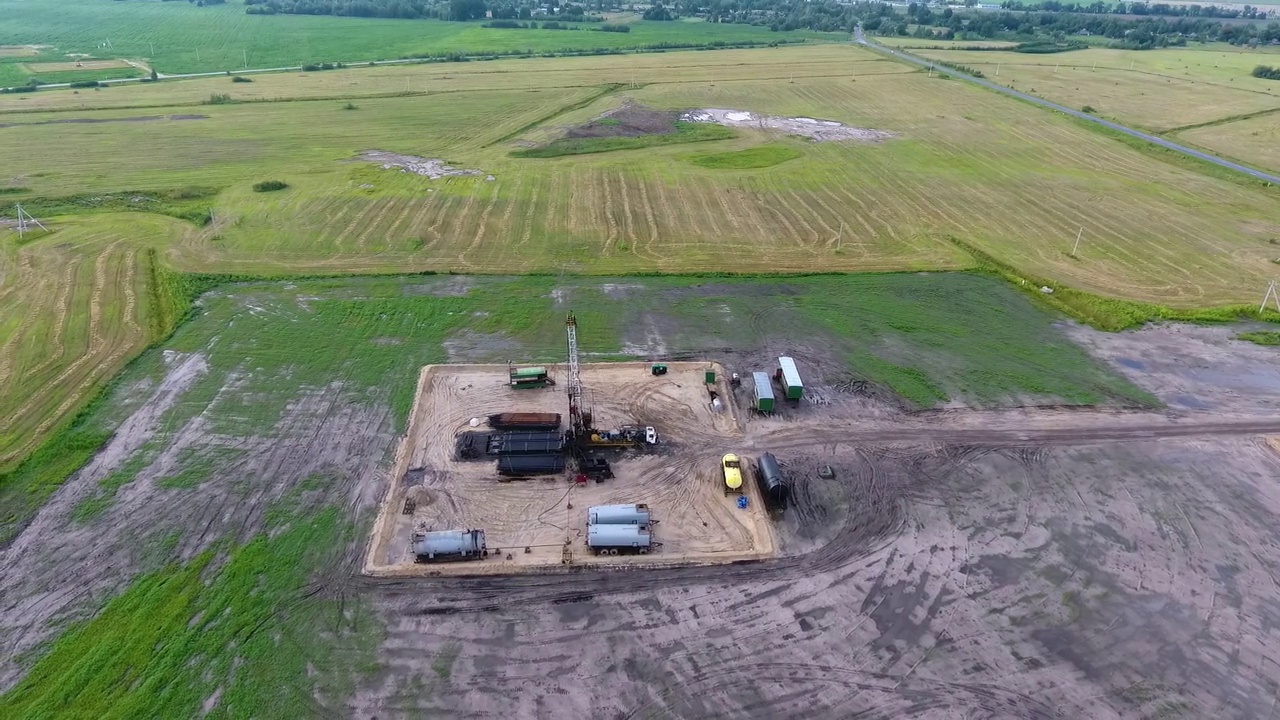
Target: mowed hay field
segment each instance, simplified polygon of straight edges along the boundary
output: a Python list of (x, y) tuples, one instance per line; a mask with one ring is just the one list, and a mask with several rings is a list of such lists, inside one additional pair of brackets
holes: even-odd
[(1175, 134), (1178, 140), (1199, 146), (1214, 152), (1243, 160), (1260, 167), (1280, 171), (1280, 113), (1271, 113), (1264, 115), (1185, 131)]
[(1094, 108), (1099, 115), (1148, 130), (1162, 132), (1262, 111), (1280, 110), (1280, 82), (1251, 77), (1250, 72), (1259, 64), (1280, 65), (1280, 54), (1271, 52), (1249, 52), (1217, 44), (1205, 47), (1131, 51), (1098, 48), (1045, 55), (997, 51), (913, 50), (920, 56), (967, 66), (983, 71), (986, 79), (1078, 109), (1086, 105)]
[(122, 222), (108, 216), (96, 223), (61, 228), (52, 242), (34, 242), (18, 247), (9, 240), (0, 246), (0, 381), (0, 467), (4, 467), (33, 449), (59, 421), (81, 406), (86, 395), (114, 375), (159, 333), (153, 302), (151, 264), (145, 241), (163, 240), (178, 221), (157, 216), (131, 215)]
[[(68, 195), (73, 214), (44, 218), (57, 232), (19, 247), (11, 232), (3, 235), (8, 278), (20, 268), (43, 279), (3, 285), (21, 306), (3, 326), (3, 353), (17, 357), (16, 328), (78, 327), (115, 322), (112, 347), (135, 348), (152, 336), (141, 291), (134, 300), (72, 306), (63, 318), (47, 296), (67, 277), (77, 298), (93, 298), (93, 278), (117, 276), (116, 262), (136, 267), (127, 286), (150, 281), (142, 263), (153, 247), (160, 264), (183, 271), (259, 274), (442, 271), (497, 273), (755, 272), (962, 269), (975, 262), (954, 240), (975, 246), (1020, 270), (1100, 293), (1187, 308), (1253, 301), (1271, 277), (1280, 222), (1280, 198), (1273, 191), (1200, 174), (1087, 130), (1069, 120), (952, 80), (938, 79), (848, 45), (561, 60), (509, 61), (266, 76), (235, 85), (224, 77), (82, 93), (48, 92), (34, 98), (136, 104), (145, 108), (27, 112), (13, 95), (0, 103), (0, 185), (30, 188), (12, 197), (36, 207)], [(893, 132), (898, 137), (882, 143), (816, 143), (749, 129), (728, 140), (545, 159), (517, 159), (510, 154), (627, 102), (669, 109), (715, 107), (822, 118)], [(87, 386), (56, 379), (79, 358), (54, 346), (46, 375), (19, 371), (4, 391), (8, 417), (35, 431), (54, 426), (109, 374), (111, 363)], [(156, 193), (191, 187), (213, 187), (212, 222), (202, 227), (154, 214), (96, 212), (103, 193)], [(370, 148), (444, 160), (480, 175), (431, 180), (354, 159)], [(801, 156), (763, 169), (723, 170), (696, 165), (692, 156), (749, 149), (773, 143)], [(213, 93), (256, 93), (312, 100), (200, 105)], [(291, 187), (273, 194), (252, 192), (253, 182), (282, 179)], [(1066, 256), (1081, 227), (1085, 234), (1079, 259)], [(39, 440), (39, 432), (20, 436), (23, 445)], [(344, 87), (366, 93), (348, 101)], [(9, 361), (40, 365), (45, 357)]]

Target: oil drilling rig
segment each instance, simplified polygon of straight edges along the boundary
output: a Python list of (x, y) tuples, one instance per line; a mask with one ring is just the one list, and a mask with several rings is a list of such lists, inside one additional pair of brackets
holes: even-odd
[(567, 391), (568, 395), (571, 443), (577, 456), (581, 462), (589, 450), (607, 448), (624, 448), (656, 444), (658, 435), (652, 426), (625, 425), (613, 430), (599, 430), (594, 427), (592, 412), (584, 408), (584, 393), (581, 377), (577, 336), (577, 323), (574, 315), (571, 311), (566, 318), (566, 331), (568, 347), (568, 372)]

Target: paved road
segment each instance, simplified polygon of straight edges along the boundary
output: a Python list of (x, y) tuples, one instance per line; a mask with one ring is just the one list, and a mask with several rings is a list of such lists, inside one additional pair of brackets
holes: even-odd
[(855, 42), (909, 63), (923, 67), (931, 67), (936, 71), (992, 90), (1073, 116), (1152, 143), (1173, 151), (1195, 158), (1271, 183), (1280, 184), (1280, 176), (1247, 167), (1223, 158), (1175, 143), (1155, 135), (1131, 128), (1031, 95), (933, 63), (925, 59), (878, 44), (866, 38), (860, 26), (855, 29)]

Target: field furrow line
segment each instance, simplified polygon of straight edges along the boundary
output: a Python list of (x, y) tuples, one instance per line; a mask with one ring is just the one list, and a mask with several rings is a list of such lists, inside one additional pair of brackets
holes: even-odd
[(377, 212), (378, 205), (378, 201), (366, 201), (365, 205), (346, 226), (335, 235), (332, 242), (335, 252), (339, 250), (346, 239), (350, 237), (360, 225), (367, 224), (365, 217), (369, 212)]
[(546, 200), (546, 209), (543, 216), (546, 228), (552, 233), (559, 234), (566, 232), (566, 225), (560, 221), (559, 216), (563, 198), (562, 179), (562, 172), (554, 170), (551, 174), (551, 181)]
[[(652, 259), (661, 260), (660, 256), (655, 249), (655, 245), (659, 240), (659, 232), (655, 216), (654, 208), (649, 195), (646, 179), (642, 176), (638, 176), (637, 179), (639, 191), (640, 205), (644, 215), (648, 232), (647, 237), (643, 245), (643, 254)], [(637, 256), (641, 255), (640, 249), (641, 243), (637, 240)]]
[(580, 231), (579, 213), (585, 209), (579, 191), (578, 173), (583, 169), (575, 168), (570, 173), (568, 180), (569, 189), (565, 196), (567, 200), (566, 211), (566, 223), (569, 234), (576, 237)]
[(437, 193), (432, 198), (437, 201), (430, 206), (429, 210), (435, 210), (434, 221), (426, 230), (424, 234), (434, 238), (430, 240), (424, 240), (424, 249), (431, 248), (444, 239), (440, 229), (447, 217), (452, 206), (456, 200), (456, 196), (447, 196), (444, 200), (440, 200), (441, 195)]
[(42, 361), (26, 371), (26, 376), (32, 379), (66, 355), (65, 336), (68, 314), (76, 284), (75, 280), (80, 268), (81, 258), (77, 257), (69, 261), (59, 284), (60, 293), (53, 306), (54, 318), (49, 335), (41, 344), (52, 346)]
[(757, 204), (749, 200), (746, 192), (736, 187), (733, 187), (716, 192), (714, 196), (717, 203), (729, 217), (735, 228), (745, 243), (749, 243), (754, 250), (759, 250), (761, 244), (771, 239), (771, 234), (767, 231), (763, 214), (757, 208)]
[(135, 283), (137, 282), (137, 249), (131, 249), (125, 254), (124, 261), (126, 272), (122, 290), (125, 298), (125, 306), (123, 310), (123, 320), (126, 327), (126, 337), (141, 338), (145, 335), (139, 323), (137, 308)]
[(635, 222), (633, 218), (629, 199), (630, 195), (629, 189), (626, 184), (624, 177), (618, 174), (614, 174), (613, 177), (617, 178), (620, 186), (623, 210), (624, 226), (624, 237), (628, 240), (631, 247), (631, 253), (636, 254), (635, 246), (638, 240)]
[(401, 212), (397, 216), (385, 233), (384, 238), (389, 247), (394, 242), (394, 238), (400, 227), (407, 219), (416, 217), (417, 203), (416, 199), (412, 198), (404, 199), (404, 206)]
[(515, 245), (521, 246), (529, 242), (532, 236), (538, 206), (539, 198), (540, 183), (534, 183), (528, 201), (523, 223), (523, 230), (520, 239)]
[(684, 219), (684, 225), (687, 229), (686, 236), (688, 237), (703, 238), (702, 228), (693, 212), (688, 199), (690, 192), (687, 187), (681, 184), (679, 180), (675, 180), (676, 184), (674, 191), (676, 196), (676, 200), (680, 207), (682, 216)]
[(827, 232), (830, 239), (825, 243), (829, 246), (834, 246), (835, 240), (840, 231), (840, 227), (843, 223), (843, 218), (820, 198), (819, 194), (809, 190), (802, 196), (792, 193), (803, 206), (812, 211), (811, 199), (819, 208), (837, 224), (833, 226), (825, 220), (823, 213), (813, 211), (812, 216), (823, 228)]
[(55, 302), (53, 298), (56, 287), (49, 287), (52, 281), (45, 275), (37, 273), (30, 253), (19, 253), (18, 270), (13, 287), (21, 286), (27, 288), (27, 292), (7, 308), (20, 315), (21, 319), (11, 336), (0, 347), (0, 387), (3, 387), (12, 374), (12, 369), (17, 346), (30, 333), (31, 327), (46, 311), (41, 303)]
[(664, 241), (669, 242), (674, 239), (691, 237), (693, 234), (685, 231), (680, 215), (667, 196), (666, 183), (659, 178), (654, 184), (653, 191), (657, 198), (656, 209), (660, 216), (667, 231)]
[[(507, 240), (515, 235), (515, 231), (511, 221), (519, 198), (525, 182), (525, 176), (519, 175), (511, 192), (506, 195), (506, 206), (500, 221), (500, 225), (496, 234), (499, 246), (504, 246), (509, 244)], [(495, 187), (495, 195), (499, 194), (499, 188)]]
[(484, 207), (470, 242), (464, 250), (458, 255), (458, 262), (467, 265), (467, 256), (481, 246), (486, 236), (490, 217), (497, 203), (497, 182), (489, 183), (490, 191), (487, 198), (484, 202)]
[(788, 228), (794, 231), (796, 225), (803, 229), (803, 235), (797, 232), (795, 236), (801, 245), (813, 250), (812, 246), (822, 242), (819, 234), (787, 200), (784, 194), (771, 187), (771, 194), (780, 206), (792, 219), (787, 224)]
[[(90, 300), (89, 313), (88, 343), (84, 352), (51, 381), (42, 384), (42, 389), (61, 386), (66, 379), (76, 373), (81, 367), (95, 358), (96, 351), (105, 345), (102, 330), (102, 298), (107, 289), (107, 263), (111, 250), (118, 245), (117, 241), (101, 251), (95, 263), (94, 274), (94, 285)], [(87, 383), (81, 383), (34, 433), (33, 437), (42, 435), (70, 406), (81, 399), (81, 391)], [(46, 392), (36, 392), (20, 407), (6, 419), (6, 424), (11, 424), (30, 411), (46, 398)], [(64, 303), (59, 323), (65, 323), (66, 312)], [(118, 353), (123, 354), (129, 351), (128, 346), (122, 346)], [(55, 358), (48, 358), (43, 365), (47, 367)], [(98, 363), (98, 366), (106, 367), (107, 363)]]
[[(853, 193), (846, 188), (843, 183), (836, 183), (825, 190), (836, 204), (844, 204), (853, 210), (853, 217), (862, 228), (866, 236), (860, 241), (855, 233), (853, 241), (866, 251), (866, 247), (874, 242), (879, 238), (881, 233), (867, 221), (868, 216), (884, 226), (884, 234), (888, 235), (891, 242), (896, 244), (899, 240), (893, 228), (891, 223), (885, 223), (870, 213), (863, 202)], [(857, 231), (852, 226), (848, 230)]]
[[(446, 244), (451, 245), (456, 244), (463, 235), (463, 229), (471, 226), (468, 221), (476, 204), (476, 200), (477, 194), (473, 191), (467, 195), (466, 199), (461, 208), (457, 211), (451, 231), (448, 238), (446, 238)], [(461, 254), (454, 259), (461, 259)]]
[[(739, 238), (746, 239), (744, 225), (739, 216), (744, 210), (746, 204), (736, 207), (729, 202), (734, 198), (727, 189), (712, 186), (708, 192), (709, 196), (706, 201), (707, 206), (714, 214), (718, 214), (725, 218), (730, 226), (733, 234)], [(722, 236), (719, 230), (719, 223), (714, 225), (717, 229), (717, 238)], [(716, 208), (710, 208), (713, 202)]]
[(607, 175), (602, 174), (596, 180), (597, 184), (603, 188), (604, 196), (603, 209), (607, 227), (607, 234), (602, 255), (608, 256), (616, 245), (620, 237), (619, 224), (614, 215), (614, 198)]
[(401, 203), (406, 202), (402, 199), (394, 198), (382, 200), (378, 202), (379, 211), (356, 238), (356, 254), (366, 254), (369, 238), (375, 233), (380, 232), (384, 226), (386, 217), (400, 207)]

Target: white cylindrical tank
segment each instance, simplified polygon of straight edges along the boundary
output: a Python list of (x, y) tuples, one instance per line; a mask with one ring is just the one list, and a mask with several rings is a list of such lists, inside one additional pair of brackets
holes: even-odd
[(592, 525), (588, 527), (587, 542), (589, 547), (597, 549), (639, 549), (647, 551), (651, 544), (651, 536), (648, 529), (635, 525)]
[(426, 562), (461, 559), (477, 559), (487, 555), (484, 530), (456, 530), (419, 533), (413, 539), (412, 548), (418, 562)]
[(617, 505), (609, 505), (593, 506), (588, 509), (588, 525), (632, 525), (647, 526), (651, 524), (651, 516), (647, 504), (619, 504)]

